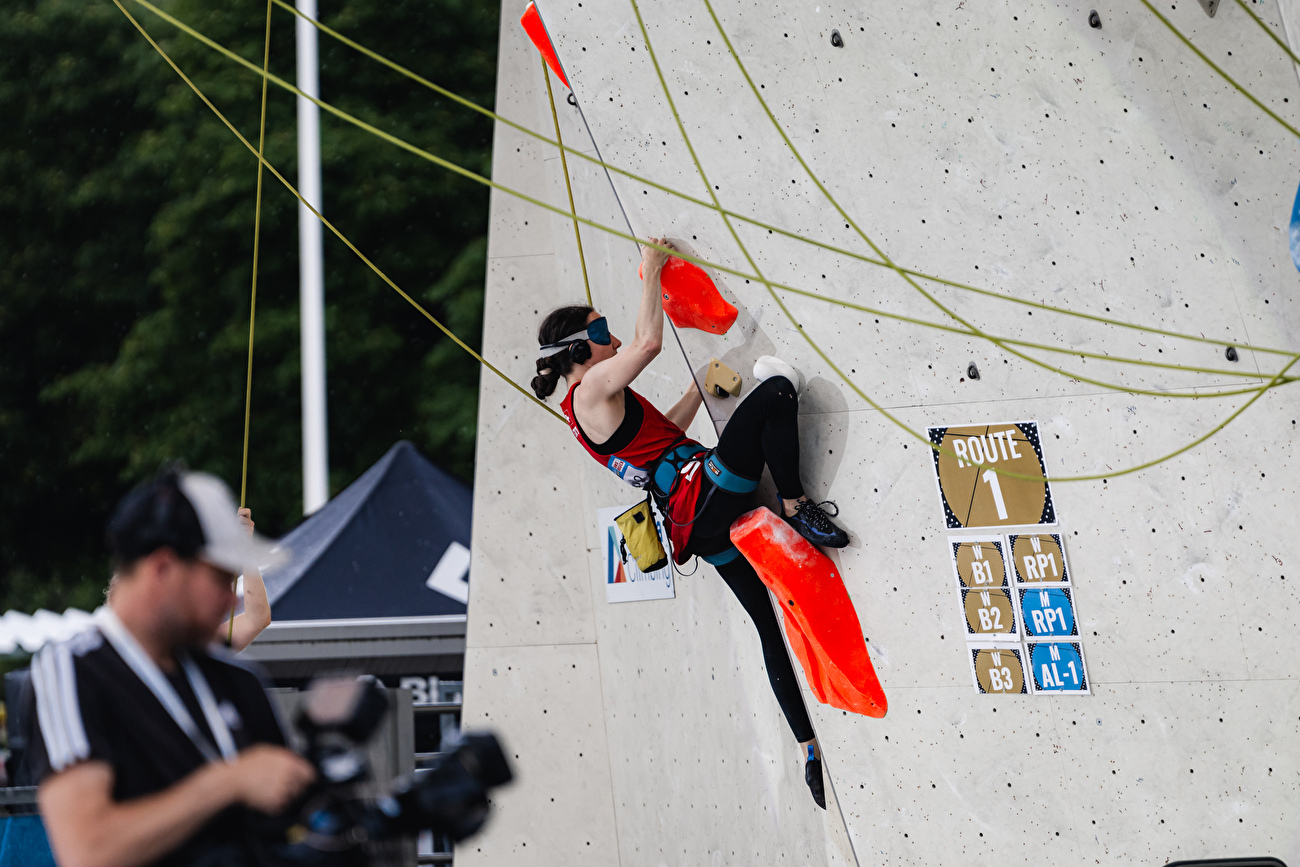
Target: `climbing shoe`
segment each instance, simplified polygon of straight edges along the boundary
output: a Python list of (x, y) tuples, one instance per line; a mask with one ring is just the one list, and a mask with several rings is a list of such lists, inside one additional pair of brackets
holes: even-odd
[(805, 765), (805, 781), (809, 788), (815, 803), (825, 811), (826, 808), (824, 785), (822, 770), (822, 764), (819, 758), (810, 758)]
[(834, 515), (838, 516), (838, 507), (831, 501), (825, 501), (819, 504), (806, 500), (800, 500), (796, 506), (796, 514), (784, 518), (801, 536), (816, 545), (833, 548), (842, 548), (848, 545), (848, 534), (832, 522), (823, 507), (828, 505), (836, 508)]

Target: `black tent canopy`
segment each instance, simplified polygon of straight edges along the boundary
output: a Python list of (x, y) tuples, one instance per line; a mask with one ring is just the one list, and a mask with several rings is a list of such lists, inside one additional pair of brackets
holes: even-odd
[(467, 597), (472, 496), (469, 488), (428, 461), (408, 441), (401, 441), (347, 488), (280, 540), (291, 553), (289, 561), (263, 575), (276, 621), (465, 614)]

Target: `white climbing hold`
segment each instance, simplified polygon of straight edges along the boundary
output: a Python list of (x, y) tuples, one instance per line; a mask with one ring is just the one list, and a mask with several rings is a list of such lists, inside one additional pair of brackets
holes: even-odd
[(762, 356), (756, 361), (753, 371), (754, 378), (760, 382), (775, 376), (784, 376), (795, 385), (796, 393), (801, 393), (804, 381), (801, 373), (791, 365), (774, 356)]

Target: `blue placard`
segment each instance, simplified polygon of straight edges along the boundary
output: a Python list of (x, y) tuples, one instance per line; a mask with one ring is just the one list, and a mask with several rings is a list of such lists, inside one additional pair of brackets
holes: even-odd
[(1289, 240), (1290, 254), (1294, 265), (1300, 270), (1300, 188), (1298, 188), (1296, 197), (1293, 207), (1289, 229)]
[(1049, 637), (1070, 637), (1079, 635), (1070, 590), (1066, 588), (1037, 589), (1037, 588), (1019, 590), (1023, 624), (1027, 636), (1036, 638)]
[(1086, 693), (1090, 691), (1079, 642), (1028, 642), (1030, 665), (1035, 692)]

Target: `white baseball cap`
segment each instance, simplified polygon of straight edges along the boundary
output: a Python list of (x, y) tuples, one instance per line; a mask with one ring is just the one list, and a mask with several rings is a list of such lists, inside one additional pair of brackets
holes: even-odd
[(215, 476), (200, 472), (181, 472), (178, 479), (180, 489), (195, 511), (204, 537), (203, 545), (196, 554), (198, 559), (230, 572), (238, 574), (251, 567), (264, 568), (284, 562), (289, 553), (272, 541), (254, 533), (250, 535), (237, 516), (238, 507), (229, 488)]

